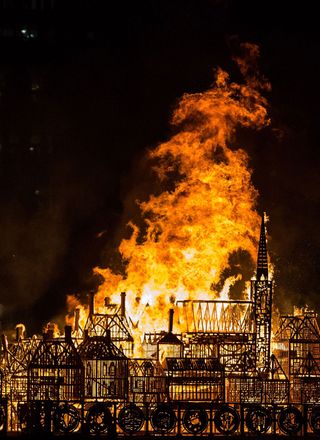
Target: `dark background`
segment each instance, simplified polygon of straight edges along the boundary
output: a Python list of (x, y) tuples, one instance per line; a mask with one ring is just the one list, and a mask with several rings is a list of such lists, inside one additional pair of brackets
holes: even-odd
[[(145, 150), (168, 138), (171, 132), (169, 121), (174, 106), (182, 93), (204, 91), (214, 80), (213, 70), (218, 64), (238, 80), (239, 75), (231, 59), (237, 41), (259, 43), (261, 50), (261, 72), (271, 80), (272, 90), (268, 95), (272, 126), (257, 133), (240, 131), (234, 146), (243, 146), (250, 155), (254, 183), (260, 194), (258, 210), (269, 213), (269, 249), (275, 266), (276, 302), (282, 306), (307, 303), (318, 309), (319, 297), (320, 234), (318, 225), (320, 212), (319, 91), (320, 66), (318, 33), (311, 28), (301, 31), (301, 6), (295, 11), (300, 25), (285, 31), (284, 18), (290, 23), (288, 13), (263, 2), (253, 8), (249, 2), (205, 0), (126, 2), (37, 0), (16, 1), (0, 0), (0, 317), (3, 328), (23, 320), (30, 332), (39, 331), (42, 324), (65, 311), (66, 294), (75, 293), (85, 298), (87, 292), (96, 287), (99, 280), (91, 274), (94, 266), (107, 264), (120, 236), (119, 228), (130, 215), (133, 195), (144, 192), (139, 181), (140, 162)], [(249, 13), (254, 13), (256, 20), (251, 20)]]

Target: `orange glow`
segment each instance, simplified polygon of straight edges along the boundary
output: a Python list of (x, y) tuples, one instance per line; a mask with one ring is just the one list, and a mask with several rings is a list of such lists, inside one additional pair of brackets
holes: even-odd
[[(219, 282), (222, 272), (228, 267), (230, 255), (240, 249), (247, 251), (255, 260), (260, 219), (255, 209), (257, 192), (252, 185), (247, 153), (242, 149), (233, 147), (237, 127), (247, 127), (259, 129), (268, 124), (266, 102), (259, 92), (260, 83), (253, 78), (241, 85), (230, 81), (227, 73), (218, 68), (215, 82), (206, 92), (183, 95), (172, 117), (172, 123), (178, 129), (171, 139), (148, 152), (148, 157), (158, 179), (165, 185), (175, 172), (177, 177), (169, 192), (165, 190), (159, 194), (150, 194), (147, 200), (138, 203), (145, 224), (143, 232), (135, 223), (129, 223), (130, 237), (121, 241), (119, 251), (126, 266), (126, 276), (113, 273), (110, 268), (95, 268), (95, 272), (103, 276), (104, 281), (100, 286), (95, 299), (96, 309), (100, 313), (104, 311), (104, 298), (109, 297), (112, 303), (119, 303), (120, 291), (127, 292), (127, 312), (136, 326), (136, 338), (146, 331), (167, 329), (168, 310), (177, 300), (227, 298), (230, 286), (236, 281), (232, 278), (227, 279), (222, 292), (216, 291), (211, 287)], [(246, 49), (256, 56), (258, 48), (247, 45)], [(246, 73), (244, 60), (238, 60), (242, 73)], [(175, 331), (179, 330), (175, 321)]]

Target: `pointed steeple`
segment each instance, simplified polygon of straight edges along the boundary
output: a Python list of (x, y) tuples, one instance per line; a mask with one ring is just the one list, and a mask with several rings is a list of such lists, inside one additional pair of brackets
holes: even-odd
[(265, 280), (269, 279), (268, 278), (268, 259), (266, 241), (266, 232), (265, 228), (264, 213), (262, 217), (259, 245), (258, 251), (257, 266), (257, 280), (260, 280), (263, 274)]

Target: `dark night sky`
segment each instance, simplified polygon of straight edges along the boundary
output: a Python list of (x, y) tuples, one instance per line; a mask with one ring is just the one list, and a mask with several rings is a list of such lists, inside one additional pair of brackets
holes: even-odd
[[(197, 92), (206, 89), (213, 81), (213, 70), (218, 64), (237, 79), (238, 74), (231, 59), (235, 41), (259, 43), (261, 50), (261, 71), (271, 80), (272, 92), (268, 94), (272, 127), (256, 133), (239, 131), (237, 145), (245, 147), (250, 156), (254, 183), (260, 194), (259, 209), (267, 210), (271, 221), (268, 228), (270, 253), (276, 266), (277, 302), (308, 303), (319, 309), (320, 230), (317, 217), (320, 211), (319, 92), (320, 65), (318, 33), (284, 31), (280, 19), (258, 29), (248, 31), (242, 20), (245, 12), (236, 1), (155, 1), (121, 4), (103, 10), (99, 1), (58, 1), (22, 2), (11, 9), (11, 2), (0, 1), (0, 189), (1, 193), (0, 216), (0, 299), (3, 325), (24, 320), (31, 331), (39, 330), (39, 326), (64, 310), (66, 293), (78, 293), (83, 296), (99, 282), (92, 275), (92, 267), (108, 263), (109, 251), (117, 244), (119, 227), (131, 213), (132, 195), (143, 193), (145, 183), (137, 171), (145, 150), (170, 136), (169, 118), (175, 103), (184, 92)], [(28, 5), (37, 5), (38, 9), (28, 9)]]

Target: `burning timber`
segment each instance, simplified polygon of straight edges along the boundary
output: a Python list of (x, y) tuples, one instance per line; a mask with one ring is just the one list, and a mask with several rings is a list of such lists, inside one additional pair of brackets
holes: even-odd
[(89, 311), (85, 325), (80, 326), (78, 309), (75, 313), (74, 326), (66, 326), (64, 337), (56, 336), (54, 327), (49, 327), (41, 337), (25, 338), (23, 326), (17, 326), (16, 342), (8, 343), (6, 336), (2, 334), (0, 381), (1, 393), (0, 416), (0, 431), (36, 434), (69, 434), (76, 433), (124, 437), (226, 436), (275, 435), (282, 436), (307, 435), (318, 437), (320, 433), (320, 332), (316, 313), (306, 307), (290, 315), (281, 316), (276, 331), (272, 334), (272, 310), (273, 284), (269, 273), (264, 220), (262, 220), (256, 274), (251, 283), (251, 294), (248, 300), (201, 300), (178, 301), (175, 308), (181, 322), (186, 324), (185, 330), (178, 334), (174, 333), (174, 309), (170, 310), (168, 332), (145, 333), (141, 343), (142, 357), (136, 358), (131, 320), (126, 311), (125, 293), (121, 293), (120, 307), (106, 302), (105, 313), (95, 313), (94, 294), (90, 295)]

